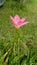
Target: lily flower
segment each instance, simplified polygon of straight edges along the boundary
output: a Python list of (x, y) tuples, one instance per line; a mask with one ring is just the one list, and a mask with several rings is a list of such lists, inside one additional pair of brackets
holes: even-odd
[(15, 26), (15, 27), (19, 28), (24, 25), (28, 24), (30, 22), (25, 22), (26, 18), (24, 16), (21, 20), (20, 17), (17, 15), (13, 17), (11, 15), (10, 18), (12, 22)]

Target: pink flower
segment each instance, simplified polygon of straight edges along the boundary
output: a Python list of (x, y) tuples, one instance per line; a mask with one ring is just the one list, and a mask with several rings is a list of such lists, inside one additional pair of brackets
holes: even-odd
[(26, 19), (24, 16), (21, 20), (20, 18), (17, 14), (15, 17), (10, 16), (10, 18), (12, 22), (15, 26), (16, 27), (18, 28), (29, 23), (30, 22), (24, 22)]

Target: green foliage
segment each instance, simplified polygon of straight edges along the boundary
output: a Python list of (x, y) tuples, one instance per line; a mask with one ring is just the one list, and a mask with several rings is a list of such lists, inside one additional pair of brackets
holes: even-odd
[[(24, 4), (26, 5), (24, 5), (21, 3), (17, 2), (13, 0), (8, 0), (10, 1), (6, 0), (6, 1), (3, 7), (0, 8), (0, 65), (37, 65), (37, 21), (36, 23), (37, 19), (37, 0), (33, 1), (31, 0)], [(31, 22), (30, 23), (29, 25), (23, 26), (20, 28), (18, 29), (17, 30), (11, 22), (9, 16), (12, 15), (12, 16), (16, 15), (17, 13), (21, 18), (25, 16), (27, 17), (27, 21)]]

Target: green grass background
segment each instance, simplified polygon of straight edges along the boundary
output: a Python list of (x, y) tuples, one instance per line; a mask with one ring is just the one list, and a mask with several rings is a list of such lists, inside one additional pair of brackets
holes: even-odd
[[(3, 6), (4, 7), (0, 7), (0, 65), (37, 65), (37, 0), (33, 0), (35, 1), (31, 0), (26, 3), (25, 4), (21, 3), (11, 0), (7, 1), (9, 0), (6, 0), (6, 1)], [(20, 17), (21, 18), (25, 16), (26, 17), (26, 21), (29, 21), (31, 23), (25, 26), (20, 27), (22, 28), (16, 29), (10, 20), (10, 15), (15, 16), (17, 13)]]

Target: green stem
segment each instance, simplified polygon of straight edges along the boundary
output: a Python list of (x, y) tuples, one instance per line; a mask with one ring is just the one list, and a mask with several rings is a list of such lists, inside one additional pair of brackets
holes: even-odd
[(27, 65), (30, 65), (30, 50), (28, 51), (27, 60)]

